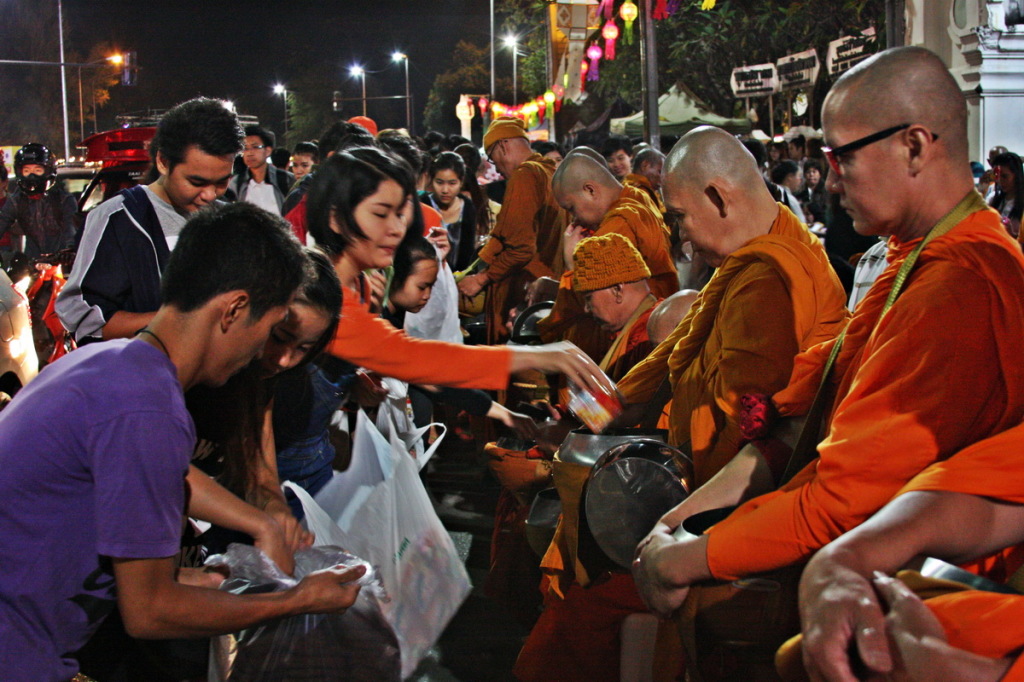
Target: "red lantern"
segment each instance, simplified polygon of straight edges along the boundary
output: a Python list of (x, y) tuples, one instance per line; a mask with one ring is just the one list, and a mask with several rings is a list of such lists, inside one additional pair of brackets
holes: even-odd
[(652, 13), (652, 19), (659, 20), (667, 18), (669, 14), (667, 6), (667, 0), (658, 0)]
[(605, 40), (604, 57), (608, 60), (614, 60), (616, 55), (615, 52), (616, 41), (619, 36), (619, 29), (614, 20), (609, 19), (602, 29), (602, 36)]
[(608, 20), (611, 20), (614, 10), (614, 0), (602, 0), (600, 5), (598, 8), (598, 15), (603, 13), (605, 18)]
[(580, 68), (580, 83), (581, 91), (585, 90), (586, 77), (589, 70), (588, 62), (584, 59), (581, 63)]
[(482, 97), (478, 99), (477, 104), (483, 117), (486, 113), (487, 109), (489, 105), (489, 101), (486, 97)]
[(595, 43), (588, 48), (586, 53), (588, 58), (590, 59), (590, 63), (586, 79), (590, 81), (598, 80), (599, 76), (599, 61), (602, 56), (603, 52), (600, 46)]

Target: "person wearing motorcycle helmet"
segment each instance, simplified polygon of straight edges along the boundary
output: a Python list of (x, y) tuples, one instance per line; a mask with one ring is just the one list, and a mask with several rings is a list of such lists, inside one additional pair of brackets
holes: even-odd
[(73, 246), (77, 227), (77, 205), (73, 196), (56, 182), (56, 167), (54, 157), (45, 145), (38, 143), (28, 143), (15, 153), (14, 168), (16, 181), (7, 201), (0, 210), (0, 237), (10, 231), (15, 237), (15, 250), (23, 250), (28, 257), (34, 259), (45, 254), (53, 254)]

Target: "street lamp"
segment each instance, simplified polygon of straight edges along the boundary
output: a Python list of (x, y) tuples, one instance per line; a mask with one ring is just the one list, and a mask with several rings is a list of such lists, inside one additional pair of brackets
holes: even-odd
[(350, 76), (360, 78), (362, 87), (362, 114), (365, 118), (367, 114), (366, 87), (366, 81), (365, 77), (366, 73), (363, 67), (358, 65), (353, 65), (349, 70)]
[(273, 93), (282, 96), (284, 111), (283, 127), (285, 136), (287, 136), (288, 130), (288, 92), (285, 85), (278, 83), (273, 86)]
[[(80, 144), (84, 137), (84, 114), (83, 95), (82, 72), (83, 66), (96, 65), (107, 62), (113, 65), (119, 65), (123, 63), (124, 57), (118, 53), (110, 56), (84, 65), (80, 64), (77, 68), (78, 72), (78, 85), (80, 125)], [(98, 115), (97, 110), (95, 96), (95, 77), (92, 78), (92, 88), (94, 120), (94, 133), (96, 130), (96, 119)]]
[(513, 106), (517, 106), (517, 68), (518, 46), (518, 40), (516, 36), (512, 35), (508, 35), (503, 39), (506, 46), (512, 50), (513, 66)]
[(411, 117), (411, 105), (408, 56), (405, 54), (397, 51), (392, 54), (393, 63), (404, 62), (405, 78), (406, 117), (407, 121), (406, 129), (412, 134)]

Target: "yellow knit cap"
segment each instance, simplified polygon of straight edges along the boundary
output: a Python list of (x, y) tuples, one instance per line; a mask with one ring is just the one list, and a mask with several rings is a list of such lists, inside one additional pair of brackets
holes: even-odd
[(633, 282), (649, 278), (651, 274), (641, 255), (632, 243), (620, 234), (612, 233), (606, 235), (590, 237), (580, 241), (574, 251), (573, 289), (578, 292), (587, 292), (606, 288), (618, 284)]
[(500, 117), (493, 120), (489, 126), (484, 136), (484, 149), (489, 152), (490, 148), (496, 143), (502, 140), (516, 138), (528, 139), (525, 122), (521, 119), (509, 117)]

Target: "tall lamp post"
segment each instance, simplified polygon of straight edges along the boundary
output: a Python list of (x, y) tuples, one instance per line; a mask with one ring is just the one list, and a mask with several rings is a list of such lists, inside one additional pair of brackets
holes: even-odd
[(65, 160), (70, 157), (70, 145), (69, 122), (67, 99), (66, 69), (64, 65), (65, 62), (62, 0), (57, 0), (60, 57), (61, 69), (62, 105), (63, 111)]
[(518, 95), (517, 80), (518, 42), (517, 36), (509, 35), (504, 38), (504, 44), (512, 50), (513, 80), (513, 106), (517, 106), (517, 93)]
[(365, 118), (367, 114), (366, 88), (365, 69), (361, 66), (355, 65), (350, 68), (349, 72), (352, 77), (357, 77), (361, 79), (362, 92), (361, 96), (362, 98), (362, 114)]
[(284, 117), (283, 122), (284, 135), (287, 136), (288, 132), (288, 92), (285, 85), (278, 83), (273, 86), (273, 90), (274, 94), (282, 96)]
[(413, 135), (412, 125), (410, 88), (408, 55), (397, 51), (392, 54), (392, 59), (394, 63), (404, 62), (405, 84), (406, 112), (407, 123), (406, 128)]
[[(124, 60), (123, 56), (119, 54), (115, 54), (100, 60), (83, 65), (78, 65), (78, 86), (80, 126), (80, 141), (85, 139), (84, 130), (84, 110), (83, 97), (82, 70), (83, 66), (98, 65), (107, 62), (113, 65), (118, 65), (122, 64)], [(95, 131), (95, 119), (97, 115), (95, 95), (95, 76), (92, 81), (92, 86), (94, 117), (94, 133)]]

